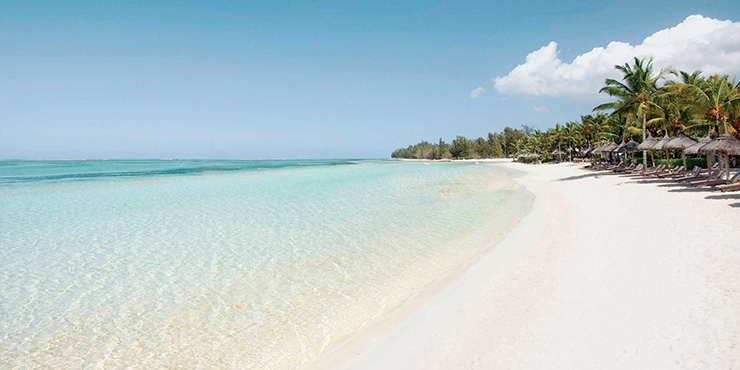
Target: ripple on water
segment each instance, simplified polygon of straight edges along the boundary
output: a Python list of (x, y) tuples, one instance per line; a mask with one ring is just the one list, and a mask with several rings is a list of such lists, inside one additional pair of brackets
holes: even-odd
[(295, 167), (245, 172), (225, 171), (195, 175), (104, 178), (87, 181), (39, 181), (0, 187), (0, 245), (0, 332), (0, 363), (8, 367), (115, 367), (135, 364), (144, 367), (295, 367), (332, 347), (475, 256), (528, 209), (530, 195), (515, 185), (509, 172), (494, 166), (444, 163), (369, 162), (362, 166), (346, 165)]

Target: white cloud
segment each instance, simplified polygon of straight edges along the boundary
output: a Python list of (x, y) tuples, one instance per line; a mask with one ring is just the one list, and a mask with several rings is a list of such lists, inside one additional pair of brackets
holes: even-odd
[(499, 93), (517, 95), (540, 96), (597, 96), (599, 90), (607, 77), (619, 78), (620, 74), (614, 69), (615, 65), (633, 61), (634, 57), (654, 59), (654, 68), (658, 70), (665, 68), (673, 68), (691, 72), (700, 68), (707, 74), (719, 72), (725, 74), (736, 75), (740, 74), (740, 22), (722, 21), (693, 14), (674, 27), (661, 30), (646, 38), (638, 45), (615, 41), (611, 42), (605, 47), (598, 47), (578, 56), (568, 64), (559, 58), (558, 44), (554, 41), (527, 55), (526, 61), (515, 68), (505, 76), (493, 78), (494, 87)]
[(535, 106), (537, 107), (533, 107), (534, 112), (547, 113), (548, 111), (547, 107), (543, 106)]
[(478, 97), (483, 93), (485, 92), (485, 89), (483, 87), (479, 87), (471, 91), (470, 96), (470, 97), (474, 99)]

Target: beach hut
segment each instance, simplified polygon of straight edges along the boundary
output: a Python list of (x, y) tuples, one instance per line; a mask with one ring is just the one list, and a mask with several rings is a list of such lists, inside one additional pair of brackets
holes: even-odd
[(699, 148), (698, 152), (701, 154), (711, 154), (715, 152), (724, 154), (725, 167), (726, 173), (726, 179), (729, 180), (729, 155), (740, 155), (740, 140), (729, 134), (723, 134), (715, 139), (711, 142)]
[[(713, 141), (709, 133), (705, 137), (701, 138), (698, 142), (684, 149), (683, 152), (686, 155), (700, 155), (699, 149), (705, 145)], [(707, 162), (707, 168), (711, 168), (711, 154), (706, 154)]]
[[(651, 158), (654, 166), (653, 146), (658, 143), (658, 140), (657, 140), (651, 136), (648, 136), (643, 142), (638, 145), (637, 150), (640, 151), (649, 151), (651, 155)], [(645, 168), (647, 168), (647, 164), (644, 164)]]
[(683, 149), (690, 147), (697, 143), (697, 140), (690, 137), (682, 132), (681, 132), (666, 143), (663, 147), (664, 149), (673, 150), (682, 150), (682, 155), (683, 163), (684, 168), (687, 169), (686, 164), (686, 154)]

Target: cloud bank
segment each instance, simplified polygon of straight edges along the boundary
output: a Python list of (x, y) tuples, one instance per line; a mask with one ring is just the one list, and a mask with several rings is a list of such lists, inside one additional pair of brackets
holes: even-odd
[(557, 96), (596, 97), (606, 78), (620, 78), (619, 73), (614, 69), (615, 65), (630, 62), (634, 58), (653, 57), (655, 70), (671, 68), (688, 71), (701, 70), (706, 74), (717, 73), (740, 75), (740, 22), (724, 21), (705, 17), (701, 15), (692, 15), (674, 27), (661, 30), (646, 38), (638, 45), (615, 41), (611, 42), (605, 47), (598, 47), (578, 56), (568, 64), (558, 57), (559, 52), (557, 42), (553, 41), (539, 49), (528, 54), (524, 63), (519, 65), (506, 75), (493, 78), (494, 87), (500, 94), (535, 96)]
[(474, 99), (480, 96), (481, 94), (485, 92), (484, 88), (483, 87), (479, 87), (471, 91), (470, 96), (470, 97)]

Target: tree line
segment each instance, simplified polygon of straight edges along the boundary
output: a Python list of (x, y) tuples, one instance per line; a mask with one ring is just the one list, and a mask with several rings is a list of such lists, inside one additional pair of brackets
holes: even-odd
[(538, 153), (544, 155), (559, 150), (569, 156), (584, 152), (586, 148), (609, 142), (627, 141), (633, 139), (640, 142), (648, 135), (660, 137), (666, 134), (670, 136), (683, 132), (696, 138), (706, 135), (737, 134), (740, 129), (740, 84), (727, 75), (715, 74), (705, 77), (701, 71), (688, 72), (682, 71), (655, 71), (651, 60), (634, 58), (634, 63), (614, 66), (622, 75), (622, 80), (606, 79), (604, 87), (598, 92), (607, 94), (616, 100), (595, 107), (592, 113), (580, 116), (578, 120), (558, 124), (543, 131), (525, 125), (520, 129), (506, 128), (500, 133), (489, 133), (486, 138), (480, 137), (473, 140), (458, 135), (450, 144), (441, 139), (436, 143), (423, 142), (395, 150), (391, 158), (442, 159), (464, 159), (510, 157), (525, 153)]

